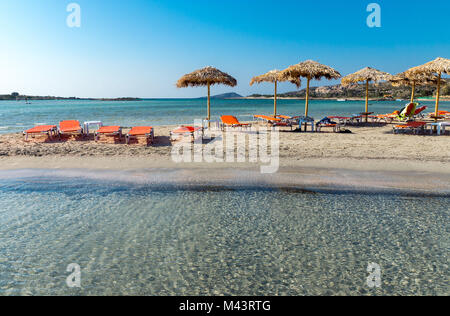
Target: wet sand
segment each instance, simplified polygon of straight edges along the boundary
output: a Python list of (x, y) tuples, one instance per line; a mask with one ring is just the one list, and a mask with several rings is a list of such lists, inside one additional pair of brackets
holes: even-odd
[[(254, 176), (254, 183), (288, 184), (306, 186), (343, 186), (357, 188), (391, 188), (446, 192), (450, 190), (450, 136), (412, 135), (392, 135), (392, 126), (376, 127), (347, 127), (353, 134), (338, 134), (329, 132), (317, 133), (296, 133), (285, 130), (280, 132), (280, 169), (276, 175)], [(168, 135), (174, 126), (155, 127), (155, 142), (153, 146), (99, 143), (89, 139), (46, 142), (25, 142), (21, 134), (0, 135), (0, 170), (37, 169), (154, 170), (152, 172), (167, 169), (188, 170), (186, 179), (194, 178), (201, 182), (210, 179), (223, 180), (227, 170), (258, 172), (261, 164), (241, 163), (174, 163), (171, 157), (172, 146)], [(229, 180), (236, 182), (239, 173)]]

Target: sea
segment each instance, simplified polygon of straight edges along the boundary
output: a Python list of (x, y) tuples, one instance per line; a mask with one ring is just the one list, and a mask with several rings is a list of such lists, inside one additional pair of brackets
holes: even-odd
[[(147, 99), (140, 101), (121, 102), (109, 101), (66, 100), (32, 101), (30, 105), (22, 101), (0, 101), (0, 134), (21, 132), (37, 125), (56, 125), (63, 120), (78, 120), (82, 123), (86, 121), (102, 121), (104, 125), (110, 125), (127, 127), (136, 126), (191, 125), (197, 120), (203, 120), (206, 116), (206, 99)], [(247, 99), (232, 99), (228, 100), (214, 99), (211, 108), (212, 120), (219, 120), (222, 115), (233, 115), (242, 121), (252, 121), (255, 114), (273, 115), (273, 100)], [(311, 116), (318, 120), (326, 116), (349, 116), (363, 112), (365, 108), (364, 101), (353, 101), (339, 102), (335, 100), (312, 100), (309, 107)], [(278, 112), (285, 115), (296, 116), (304, 114), (304, 100), (278, 100)], [(408, 101), (371, 101), (369, 110), (381, 114), (391, 113), (396, 110), (401, 110)], [(428, 107), (431, 113), (434, 109), (434, 101), (419, 101)], [(450, 102), (441, 102), (441, 110), (450, 110)]]
[(251, 185), (210, 185), (152, 181), (156, 179), (174, 178), (175, 170), (155, 170), (131, 174), (123, 171), (84, 174), (75, 170), (18, 170), (0, 172), (0, 295), (201, 295), (297, 296), (302, 295), (449, 295), (450, 194), (416, 194), (405, 192), (386, 192), (304, 188)]

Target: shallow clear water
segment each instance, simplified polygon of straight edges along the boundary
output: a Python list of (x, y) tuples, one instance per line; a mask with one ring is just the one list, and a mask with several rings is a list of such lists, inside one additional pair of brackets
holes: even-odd
[[(450, 196), (430, 196), (367, 194), (344, 192), (313, 192), (291, 189), (200, 187), (182, 187), (112, 182), (73, 177), (44, 178), (0, 178), (0, 295), (132, 295), (253, 295), (378, 294), (427, 294), (450, 295), (448, 261)], [(369, 289), (366, 284), (368, 262), (380, 264), (382, 271), (382, 289)], [(66, 286), (67, 266), (72, 263), (80, 264), (82, 289), (71, 289)]]
[[(28, 105), (23, 101), (19, 102), (13, 101), (0, 101), (0, 134), (5, 133), (20, 132), (36, 125), (53, 124), (57, 125), (61, 120), (76, 119), (81, 122), (96, 120), (100, 120), (107, 125), (121, 125), (126, 127), (144, 125), (156, 126), (161, 125), (192, 124), (195, 119), (203, 119), (206, 115), (206, 100), (198, 99), (157, 99), (134, 102), (107, 102), (74, 100), (52, 101), (34, 101)], [(212, 117), (217, 120), (221, 115), (236, 115), (241, 120), (252, 120), (254, 114), (271, 114), (273, 110), (273, 100), (212, 100)], [(310, 106), (310, 114), (318, 120), (327, 115), (350, 115), (362, 112), (364, 108), (364, 101), (354, 101), (342, 102), (323, 100), (312, 100)], [(286, 115), (302, 115), (304, 111), (304, 100), (279, 100), (278, 105), (279, 112)], [(405, 102), (387, 101), (389, 102), (371, 102), (370, 110), (376, 113), (389, 113), (402, 108)], [(450, 102), (441, 102), (441, 110), (450, 110)], [(428, 106), (431, 112), (434, 108), (434, 102), (421, 102)]]

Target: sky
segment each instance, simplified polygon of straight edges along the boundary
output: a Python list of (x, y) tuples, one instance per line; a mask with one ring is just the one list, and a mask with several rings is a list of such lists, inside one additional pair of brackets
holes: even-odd
[[(343, 76), (369, 66), (391, 73), (397, 73), (440, 57), (450, 58), (449, 20), (450, 0), (371, 0), (320, 1), (286, 0), (127, 0), (0, 0), (0, 95), (15, 92), (30, 95), (41, 95), (89, 97), (131, 97), (154, 98), (171, 97), (176, 98), (205, 96), (205, 88), (176, 89), (175, 83), (184, 74), (209, 65), (228, 73), (238, 80), (237, 88), (214, 86), (212, 93), (236, 92), (243, 95), (258, 93), (273, 93), (273, 85), (267, 84), (249, 87), (250, 78), (273, 69), (282, 69), (305, 60), (312, 59), (337, 69)], [(367, 6), (371, 3), (378, 3), (381, 9), (381, 27), (370, 28), (367, 24)], [(81, 11), (80, 28), (67, 26), (67, 6), (72, 3), (79, 4)], [(294, 91), (295, 86), (285, 82), (280, 88), (281, 92)], [(313, 86), (335, 84), (339, 82), (323, 80), (311, 82)], [(302, 88), (307, 85), (303, 79)]]

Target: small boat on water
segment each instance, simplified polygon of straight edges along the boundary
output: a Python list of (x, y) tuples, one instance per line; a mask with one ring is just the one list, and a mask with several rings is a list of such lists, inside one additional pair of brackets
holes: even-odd
[(338, 102), (345, 102), (348, 100), (346, 99), (337, 99)]

